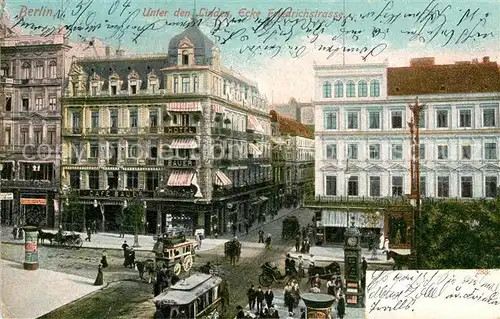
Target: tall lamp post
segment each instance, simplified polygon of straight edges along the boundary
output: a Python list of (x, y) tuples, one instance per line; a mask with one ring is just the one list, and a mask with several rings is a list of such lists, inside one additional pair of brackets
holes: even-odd
[[(134, 211), (134, 217), (133, 215), (134, 221), (134, 242), (133, 247), (141, 247), (139, 243), (139, 239), (138, 234), (139, 231), (138, 226), (138, 220), (137, 211)], [(147, 208), (147, 204), (145, 200), (142, 200), (142, 207), (144, 210), (144, 212)], [(123, 204), (123, 207), (126, 208), (128, 207), (128, 203), (126, 199)]]
[(412, 223), (413, 225), (412, 230), (411, 255), (413, 259), (413, 269), (419, 269), (419, 260), (418, 255), (419, 239), (418, 237), (420, 233), (421, 209), (420, 180), (420, 157), (419, 150), (420, 152), (419, 130), (420, 116), (422, 111), (426, 106), (419, 103), (417, 96), (415, 104), (410, 104), (409, 107), (412, 114), (412, 119), (408, 124), (410, 129), (411, 141), (411, 192), (409, 197), (412, 208)]

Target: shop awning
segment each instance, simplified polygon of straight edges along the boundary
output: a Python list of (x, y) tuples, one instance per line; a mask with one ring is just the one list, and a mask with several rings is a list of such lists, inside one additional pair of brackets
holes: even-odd
[(218, 186), (227, 186), (232, 184), (231, 180), (221, 171), (219, 170), (215, 172), (215, 179), (214, 184)]
[(257, 155), (262, 155), (262, 151), (254, 144), (252, 143), (248, 143), (248, 154)]
[(223, 114), (225, 110), (226, 109), (222, 106), (218, 104), (212, 104), (213, 110), (216, 114), (217, 113)]
[(261, 125), (258, 121), (253, 115), (249, 114), (248, 116), (247, 127), (248, 130), (252, 130), (257, 132), (264, 133), (264, 131)]
[[(347, 211), (337, 211), (323, 210), (321, 218), (321, 226), (326, 227), (348, 227), (348, 216)], [(355, 226), (359, 228), (384, 228), (384, 217), (382, 213), (380, 215), (380, 219), (377, 223), (373, 224), (368, 215), (373, 213), (358, 212), (354, 211), (349, 211), (349, 219), (351, 219), (354, 215)], [(349, 220), (349, 226), (351, 225), (351, 220)]]
[(171, 173), (167, 182), (167, 186), (190, 186), (194, 175), (195, 173), (194, 171), (182, 170), (177, 170), (179, 171), (174, 171)]
[(198, 143), (197, 143), (196, 139), (192, 138), (183, 138), (179, 139), (174, 139), (171, 144), (170, 147), (170, 148), (175, 149), (193, 149), (198, 147)]
[(167, 111), (180, 112), (191, 112), (202, 111), (201, 102), (197, 101), (195, 102), (177, 102), (167, 103), (166, 106)]

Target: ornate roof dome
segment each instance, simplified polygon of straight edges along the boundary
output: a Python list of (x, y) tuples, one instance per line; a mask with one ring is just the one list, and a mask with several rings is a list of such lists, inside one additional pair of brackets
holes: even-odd
[(196, 64), (209, 64), (212, 57), (212, 49), (215, 43), (199, 29), (197, 20), (193, 19), (190, 23), (190, 26), (185, 30), (179, 34), (175, 36), (170, 40), (168, 50), (168, 54), (171, 61), (177, 59), (179, 46), (184, 39), (188, 39), (194, 47), (194, 55)]

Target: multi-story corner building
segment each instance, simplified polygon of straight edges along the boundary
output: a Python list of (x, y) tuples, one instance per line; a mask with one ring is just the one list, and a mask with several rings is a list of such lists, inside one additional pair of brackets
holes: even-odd
[(1, 36), (0, 43), (0, 160), (1, 166), (1, 193), (12, 193), (13, 199), (1, 201), (1, 222), (14, 225), (37, 224), (50, 227), (58, 226), (58, 209), (57, 196), (59, 188), (60, 126), (61, 121), (60, 110), (60, 99), (65, 76), (65, 60), (69, 47), (62, 34), (46, 37), (19, 35), (14, 33), (4, 25), (0, 29)]
[(266, 100), (262, 98), (255, 83), (224, 67), (218, 49), (193, 21), (186, 30), (171, 39), (166, 53), (157, 55), (125, 56), (119, 52), (113, 57), (79, 59), (74, 62), (71, 69), (63, 103), (63, 147), (62, 182), (66, 197), (83, 204), (85, 221), (95, 220), (108, 230), (117, 229), (121, 213), (130, 201), (139, 200), (146, 206), (147, 232), (163, 232), (167, 226), (181, 227), (187, 230), (204, 229), (206, 235), (216, 230), (220, 233), (233, 229), (233, 225), (242, 229), (243, 223), (256, 221), (273, 207), (269, 200), (272, 189), (269, 109)]
[[(436, 65), (433, 58), (412, 59), (409, 67), (388, 68), (387, 64), (337, 65), (315, 65), (315, 90), (316, 177), (315, 186), (316, 200), (308, 203), (322, 211), (320, 226), (326, 228), (325, 236), (330, 239), (341, 238), (341, 228), (348, 224), (344, 200), (357, 201), (358, 207), (361, 199), (373, 209), (373, 200), (381, 198), (400, 198), (410, 193), (410, 134), (408, 124), (411, 120), (409, 105), (417, 101), (425, 106), (420, 117), (420, 190), (422, 196), (441, 198), (490, 198), (495, 196), (500, 174), (499, 144), (500, 140), (499, 112), (500, 92), (500, 74), (498, 65), (487, 57), (479, 61), (475, 60), (446, 65)], [(378, 228), (384, 226), (386, 235), (393, 244), (399, 231), (400, 243), (408, 242), (408, 219), (385, 215), (379, 225), (367, 225), (359, 209), (351, 208), (350, 213), (356, 215), (359, 227)], [(326, 199), (338, 204), (325, 207)]]
[(270, 113), (272, 129), (272, 138), (273, 180), (275, 184), (275, 197), (280, 204), (288, 207), (295, 206), (302, 204), (303, 198), (312, 196), (314, 192), (314, 158), (315, 150), (314, 133), (306, 126), (290, 118), (281, 115), (273, 109)]

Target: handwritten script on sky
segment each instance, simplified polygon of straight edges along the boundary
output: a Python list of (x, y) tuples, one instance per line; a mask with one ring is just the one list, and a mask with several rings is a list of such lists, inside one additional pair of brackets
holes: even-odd
[(313, 51), (322, 52), (328, 58), (344, 53), (359, 55), (363, 62), (380, 55), (390, 47), (401, 46), (416, 43), (444, 48), (451, 47), (461, 50), (495, 42), (498, 37), (498, 10), (472, 3), (460, 3), (432, 0), (408, 4), (407, 0), (375, 1), (369, 4), (362, 1), (349, 3), (344, 12), (341, 2), (332, 2), (331, 7), (322, 5), (315, 9), (314, 2), (308, 7), (301, 6), (265, 7), (253, 8), (248, 2), (246, 6), (225, 8), (222, 2), (196, 8), (197, 21), (190, 20), (192, 10), (188, 7), (181, 8), (169, 2), (118, 0), (109, 1), (85, 0), (65, 0), (61, 6), (58, 1), (50, 1), (44, 6), (37, 1), (9, 6), (14, 25), (27, 31), (48, 36), (60, 32), (63, 27), (69, 36), (86, 38), (92, 36), (105, 40), (114, 40), (141, 46), (166, 33), (173, 35), (195, 24), (208, 30), (208, 34), (220, 47), (229, 47), (236, 53), (272, 58), (283, 54), (297, 59)]
[(396, 318), (400, 319), (411, 318), (475, 318), (479, 319), (488, 318), (497, 318), (500, 314), (500, 270), (409, 270), (405, 271), (367, 271), (367, 288), (365, 313), (367, 319), (388, 318)]

